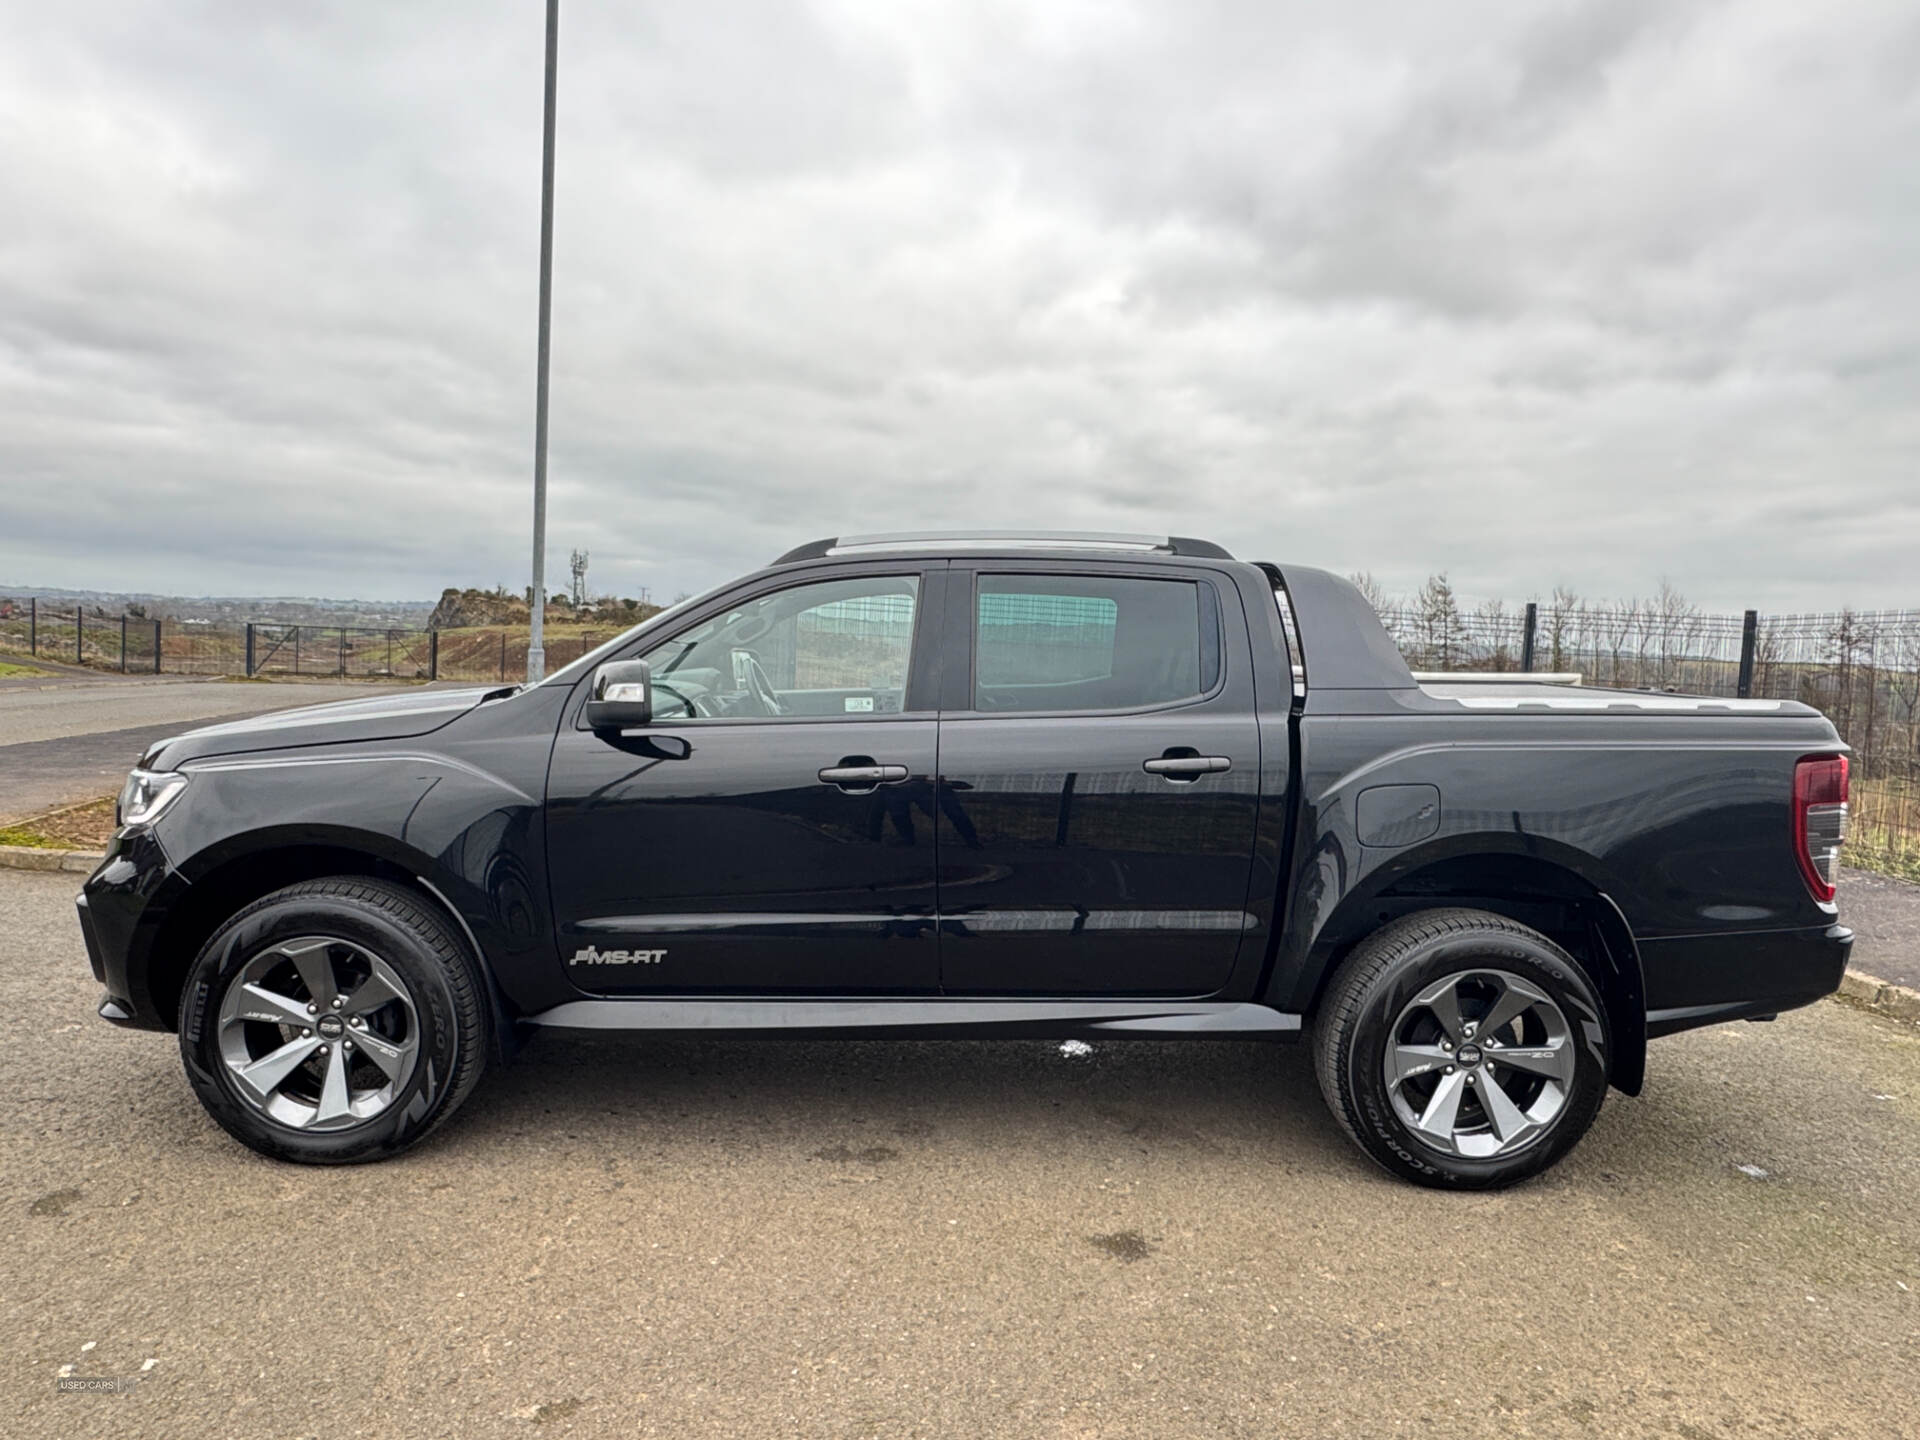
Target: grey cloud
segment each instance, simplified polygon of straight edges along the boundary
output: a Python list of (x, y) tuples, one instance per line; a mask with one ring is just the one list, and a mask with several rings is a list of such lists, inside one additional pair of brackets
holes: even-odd
[[(1239, 550), (1371, 570), (1394, 588), (1446, 567), (1463, 595), (1649, 591), (1663, 575), (1712, 605), (1917, 604), (1920, 188), (1915, 185), (1920, 19), (1888, 0), (1327, 7), (1255, 3), (607, 5), (566, 0), (563, 27), (551, 545), (592, 549), (596, 583), (663, 594), (707, 584), (816, 532), (983, 522), (1211, 533)], [(15, 202), (0, 248), (0, 572), (11, 583), (426, 596), (445, 583), (518, 583), (526, 568), (540, 78), (537, 6), (429, 3), (390, 7), (22, 7), (0, 60), (0, 190)]]

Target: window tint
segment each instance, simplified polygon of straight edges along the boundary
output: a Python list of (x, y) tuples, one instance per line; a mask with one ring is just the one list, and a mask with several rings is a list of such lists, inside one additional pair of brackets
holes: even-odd
[(861, 577), (799, 586), (762, 595), (666, 641), (645, 655), (653, 670), (655, 714), (667, 719), (803, 716), (851, 717), (899, 712), (903, 708), (917, 601), (915, 577)]
[(1218, 679), (1218, 624), (1211, 588), (1184, 580), (1025, 575), (981, 575), (977, 592), (974, 705), (985, 711), (1106, 710), (1168, 703), (1203, 693)]

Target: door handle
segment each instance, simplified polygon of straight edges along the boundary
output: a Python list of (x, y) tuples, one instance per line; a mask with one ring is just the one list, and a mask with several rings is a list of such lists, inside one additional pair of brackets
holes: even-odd
[(897, 783), (908, 779), (909, 771), (906, 765), (877, 763), (865, 756), (845, 757), (838, 765), (823, 768), (817, 773), (820, 782), (835, 785), (854, 793), (870, 791), (882, 784)]
[(1165, 755), (1143, 761), (1143, 770), (1177, 782), (1190, 782), (1205, 774), (1225, 772), (1231, 770), (1231, 760), (1226, 756), (1177, 755)]

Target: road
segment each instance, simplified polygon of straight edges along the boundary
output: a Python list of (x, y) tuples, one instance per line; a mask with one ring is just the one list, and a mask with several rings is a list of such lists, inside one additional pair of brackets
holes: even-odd
[[(466, 1110), (421, 1151), (381, 1166), (329, 1171), (280, 1166), (242, 1151), (200, 1114), (181, 1076), (173, 1040), (104, 1026), (71, 913), (72, 876), (0, 875), (0, 1382), (13, 1436), (1249, 1436), (1888, 1436), (1912, 1425), (1920, 1315), (1920, 1032), (1829, 1001), (1766, 1025), (1725, 1026), (1660, 1042), (1644, 1097), (1611, 1099), (1586, 1143), (1543, 1180), (1499, 1196), (1442, 1196), (1393, 1183), (1352, 1151), (1322, 1110), (1303, 1051), (1244, 1044), (1112, 1043), (1076, 1060), (1043, 1043), (542, 1042), (484, 1084)], [(132, 1396), (55, 1394), (65, 1365), (81, 1376), (141, 1376)]]
[(194, 726), (244, 715), (392, 692), (394, 686), (374, 683), (240, 683), (225, 681), (95, 679), (62, 676), (58, 681), (0, 684), (0, 817), (2, 821), (115, 792), (146, 746)]
[(1920, 990), (1920, 885), (1864, 871), (1843, 869), (1837, 897), (1842, 921), (1857, 932), (1850, 967), (1911, 989)]

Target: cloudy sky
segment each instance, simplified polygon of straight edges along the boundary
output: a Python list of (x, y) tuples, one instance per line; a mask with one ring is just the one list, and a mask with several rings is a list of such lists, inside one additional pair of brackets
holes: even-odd
[[(566, 0), (562, 21), (549, 567), (586, 546), (596, 588), (667, 595), (716, 582), (814, 534), (972, 525), (1200, 533), (1244, 554), (1373, 571), (1392, 590), (1444, 567), (1463, 596), (1647, 592), (1664, 576), (1709, 606), (1920, 605), (1920, 11), (1908, 0), (1303, 5), (1268, 0), (667, 3)], [(0, 584), (413, 598), (452, 584), (525, 584), (529, 520), (543, 14), (541, 3), (2, 4), (0, 92)]]

